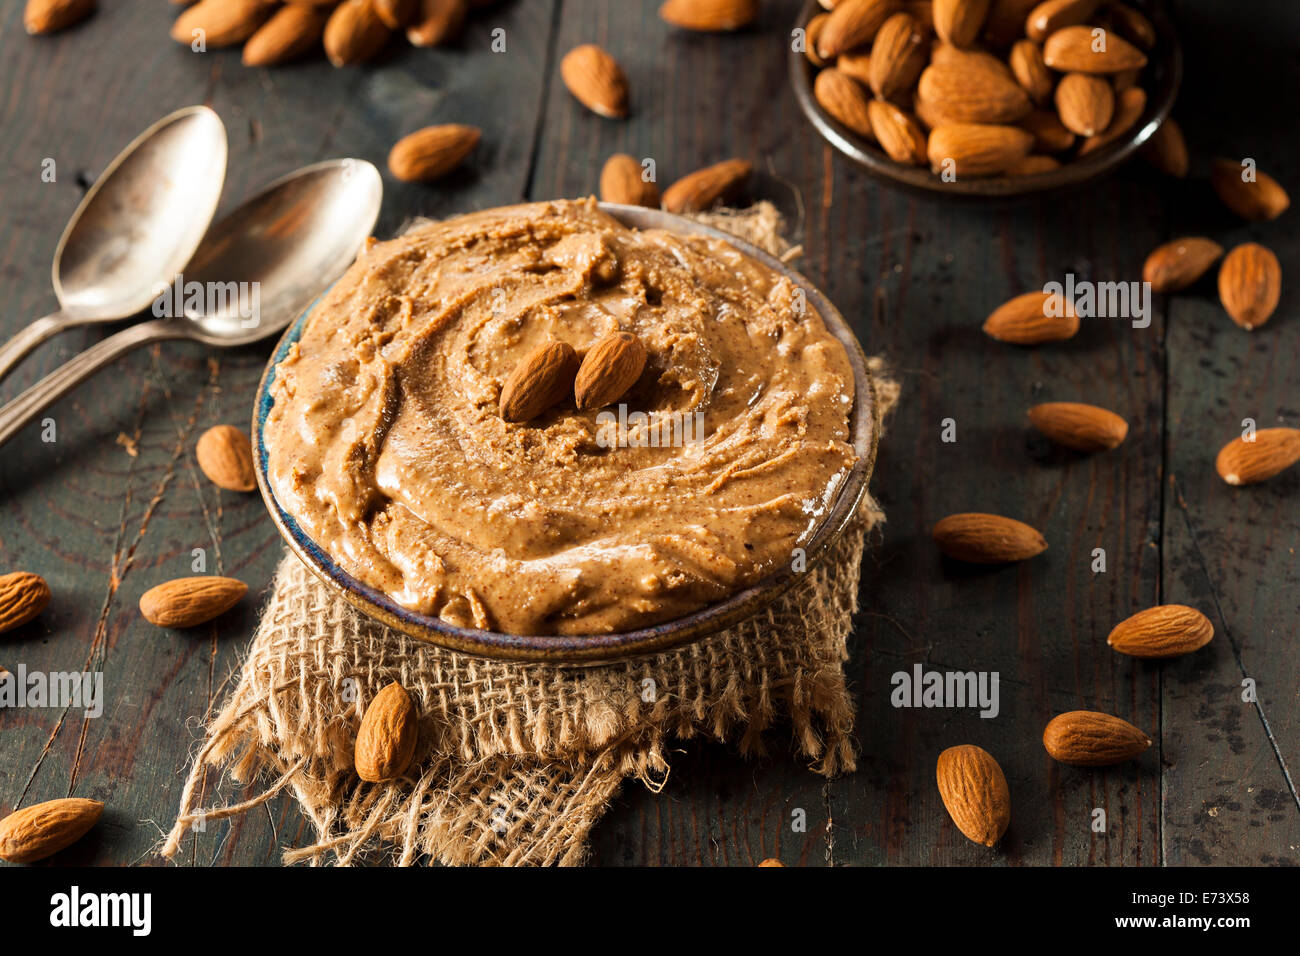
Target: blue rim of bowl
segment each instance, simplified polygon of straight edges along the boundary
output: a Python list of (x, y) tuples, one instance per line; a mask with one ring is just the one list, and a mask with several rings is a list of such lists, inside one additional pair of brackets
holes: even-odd
[[(1011, 200), (1082, 186), (1115, 170), (1147, 142), (1169, 115), (1182, 81), (1183, 55), (1176, 31), (1162, 4), (1149, 4), (1142, 8), (1157, 32), (1157, 44), (1149, 54), (1148, 70), (1153, 70), (1154, 83), (1142, 115), (1133, 127), (1133, 132), (1082, 158), (1068, 160), (1058, 169), (1029, 176), (972, 178), (943, 182), (926, 167), (901, 164), (826, 114), (813, 95), (813, 77), (818, 70), (802, 51), (789, 51), (789, 74), (799, 108), (821, 136), (845, 156), (877, 178), (919, 194), (973, 201)], [(806, 0), (795, 26), (803, 28), (815, 14), (826, 12), (817, 0)]]
[(366, 615), (411, 636), (454, 651), (495, 659), (554, 664), (596, 664), (635, 658), (701, 639), (746, 619), (782, 595), (817, 565), (857, 513), (874, 465), (879, 429), (879, 408), (863, 350), (848, 323), (820, 291), (803, 276), (760, 249), (722, 231), (658, 210), (601, 203), (602, 209), (634, 228), (663, 228), (720, 239), (796, 281), (829, 330), (844, 345), (854, 372), (855, 394), (850, 420), (850, 439), (858, 455), (824, 520), (804, 547), (808, 559), (805, 572), (778, 572), (718, 603), (680, 617), (632, 631), (587, 635), (520, 635), (458, 627), (400, 605), (384, 593), (354, 578), (307, 535), (295, 518), (281, 506), (268, 481), (268, 455), (263, 428), (273, 405), (271, 390), (277, 368), (301, 336), (308, 318), (328, 289), (289, 326), (277, 344), (259, 382), (251, 427), (257, 483), (272, 519), (289, 547), (326, 586)]

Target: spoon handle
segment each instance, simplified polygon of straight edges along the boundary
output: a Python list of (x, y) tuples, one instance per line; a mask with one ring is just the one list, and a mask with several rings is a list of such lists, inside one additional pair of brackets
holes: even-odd
[(56, 312), (36, 320), (21, 330), (0, 347), (0, 381), (4, 378), (23, 358), (43, 342), (64, 330), (83, 323), (70, 318), (61, 312)]
[(50, 405), (97, 371), (127, 352), (153, 342), (184, 337), (184, 329), (177, 322), (166, 320), (153, 320), (133, 325), (103, 340), (79, 354), (29, 388), (0, 409), (0, 445), (4, 444)]

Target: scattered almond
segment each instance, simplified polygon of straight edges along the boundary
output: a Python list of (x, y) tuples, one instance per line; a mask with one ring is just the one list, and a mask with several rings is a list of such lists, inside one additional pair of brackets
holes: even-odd
[(246, 492), (256, 490), (256, 482), (251, 445), (248, 436), (237, 428), (227, 425), (219, 425), (205, 431), (196, 445), (196, 457), (201, 470), (217, 486), (230, 491)]
[(28, 0), (24, 13), (24, 25), (28, 34), (36, 35), (52, 33), (66, 29), (89, 17), (96, 7), (96, 0)]
[(1098, 712), (1078, 710), (1060, 714), (1049, 722), (1043, 733), (1043, 744), (1049, 755), (1057, 761), (1076, 766), (1097, 767), (1114, 765), (1138, 757), (1150, 747), (1151, 739), (1135, 726), (1117, 717)]
[(177, 42), (190, 45), (201, 39), (206, 48), (220, 48), (239, 44), (250, 38), (271, 14), (272, 8), (261, 0), (202, 0), (183, 11), (173, 23), (170, 35)]
[(1080, 25), (1062, 28), (1048, 35), (1044, 43), (1043, 54), (1045, 63), (1051, 68), (1064, 72), (1078, 72), (1100, 74), (1108, 74), (1146, 67), (1147, 59), (1143, 52), (1119, 36), (1105, 31), (1095, 32), (1098, 28)]
[(941, 174), (946, 173), (950, 162), (953, 173), (959, 178), (997, 175), (1013, 167), (1028, 155), (1034, 141), (1033, 135), (1019, 127), (965, 123), (952, 123), (935, 127), (928, 138), (927, 153), (932, 170)]
[[(326, 24), (323, 36), (323, 44), (329, 61), (337, 67), (365, 62), (375, 57), (385, 46), (392, 32), (375, 13), (371, 0), (343, 0), (330, 16)], [(201, 0), (204, 4), (213, 0)]]
[(1282, 278), (1280, 265), (1274, 253), (1263, 245), (1251, 242), (1237, 246), (1224, 258), (1218, 277), (1218, 286), (1221, 302), (1233, 321), (1244, 329), (1250, 330), (1266, 323), (1276, 309), (1280, 299)]
[(392, 147), (388, 159), (389, 169), (397, 179), (409, 182), (432, 182), (444, 177), (457, 167), (474, 151), (481, 139), (481, 132), (477, 127), (459, 124), (444, 124), (424, 128), (405, 136)]
[(1300, 461), (1300, 429), (1279, 427), (1257, 430), (1250, 441), (1240, 436), (1224, 446), (1216, 456), (1216, 471), (1228, 485), (1241, 486), (1264, 481), (1280, 473)]
[(1031, 292), (1015, 297), (994, 310), (984, 322), (983, 331), (995, 340), (1022, 345), (1032, 345), (1069, 339), (1078, 332), (1080, 322), (1076, 311), (1066, 303), (1062, 295), (1040, 292)]
[(645, 366), (647, 355), (644, 344), (633, 332), (619, 331), (605, 336), (596, 342), (585, 355), (577, 372), (574, 384), (575, 401), (580, 411), (595, 410), (617, 401), (635, 384)]
[(932, 537), (942, 552), (950, 558), (969, 563), (989, 564), (1021, 561), (1040, 554), (1047, 549), (1047, 542), (1037, 530), (1023, 522), (993, 514), (979, 513), (958, 513), (943, 518), (932, 528)]
[(246, 41), (242, 53), (242, 62), (246, 67), (269, 66), (287, 62), (318, 48), (322, 38), (327, 15), (322, 9), (311, 4), (291, 3), (283, 6)]
[(984, 25), (990, 8), (990, 0), (933, 0), (932, 16), (936, 35), (943, 41), (962, 48), (969, 47), (974, 44)]
[(49, 586), (41, 576), (27, 572), (14, 572), (0, 576), (0, 633), (11, 631), (33, 620), (48, 606), (51, 596)]
[(870, 98), (860, 84), (837, 69), (828, 68), (819, 72), (814, 82), (814, 96), (818, 104), (838, 122), (863, 138), (874, 140), (875, 136), (871, 126), (868, 106)]
[(63, 798), (40, 803), (15, 811), (0, 821), (0, 858), (12, 863), (31, 863), (48, 857), (72, 845), (89, 831), (102, 815), (104, 804), (100, 801), (78, 798)]
[(1005, 775), (995, 759), (986, 751), (974, 745), (963, 745), (945, 749), (938, 758), (936, 769), (937, 785), (944, 805), (957, 828), (970, 840), (987, 847), (993, 847), (1006, 831), (1010, 821), (1010, 797)]
[(1107, 81), (1096, 76), (1080, 73), (1068, 73), (1060, 81), (1056, 88), (1054, 101), (1061, 121), (1066, 128), (1081, 136), (1088, 137), (1094, 136), (1106, 128), (1112, 120), (1115, 104), (1114, 90)]
[(746, 160), (730, 159), (717, 164), (694, 171), (671, 184), (663, 195), (664, 208), (673, 213), (705, 211), (717, 203), (731, 200), (743, 190), (752, 172), (752, 164)]
[[(1289, 207), (1289, 196), (1280, 184), (1266, 173), (1230, 160), (1220, 159), (1213, 162), (1211, 168), (1211, 184), (1222, 202), (1232, 211), (1243, 219), (1250, 221), (1273, 220)], [(1243, 178), (1253, 174), (1253, 181)]]
[(637, 159), (627, 154), (613, 154), (606, 162), (601, 173), (599, 185), (600, 198), (606, 202), (658, 208), (660, 204), (660, 195), (657, 183), (644, 179), (644, 169)]
[(1223, 254), (1223, 248), (1208, 238), (1198, 237), (1183, 237), (1161, 245), (1150, 253), (1143, 267), (1143, 280), (1151, 285), (1152, 290), (1158, 293), (1176, 292), (1191, 287)]
[(1140, 612), (1121, 622), (1108, 634), (1107, 643), (1117, 652), (1140, 658), (1168, 658), (1188, 653), (1206, 645), (1213, 638), (1213, 625), (1201, 612), (1187, 606), (1171, 604), (1156, 606)]
[(239, 580), (211, 575), (203, 575), (172, 580), (146, 591), (140, 598), (139, 607), (146, 620), (159, 627), (178, 628), (193, 627), (211, 620), (237, 604), (247, 591), (247, 586)]
[(533, 419), (571, 394), (580, 363), (576, 352), (568, 343), (553, 341), (539, 346), (528, 353), (506, 380), (500, 393), (499, 408), (501, 417), (508, 422), (523, 422)]
[(749, 25), (756, 19), (759, 12), (759, 0), (668, 0), (659, 8), (659, 15), (665, 22), (681, 28), (702, 32), (724, 32), (737, 30)]
[(561, 61), (561, 76), (566, 86), (576, 99), (593, 112), (608, 118), (622, 118), (628, 114), (629, 89), (626, 77), (621, 67), (609, 53), (596, 44), (584, 44), (571, 50)]
[(392, 682), (378, 692), (367, 707), (358, 732), (354, 753), (355, 768), (359, 777), (366, 782), (382, 782), (400, 777), (409, 766), (413, 758), (418, 740), (418, 715), (414, 704), (405, 688), (400, 683)]
[(406, 28), (406, 39), (414, 46), (422, 48), (438, 46), (451, 42), (460, 34), (468, 14), (469, 4), (466, 0), (420, 0), (418, 8)]
[(1115, 448), (1123, 442), (1128, 432), (1128, 424), (1122, 417), (1106, 409), (1089, 404), (1068, 402), (1040, 403), (1030, 408), (1028, 414), (1033, 426), (1056, 443), (1080, 452), (1091, 453)]
[(1141, 156), (1158, 170), (1176, 178), (1185, 178), (1189, 170), (1190, 164), (1188, 149), (1180, 127), (1172, 117), (1167, 117), (1160, 125), (1140, 150)]

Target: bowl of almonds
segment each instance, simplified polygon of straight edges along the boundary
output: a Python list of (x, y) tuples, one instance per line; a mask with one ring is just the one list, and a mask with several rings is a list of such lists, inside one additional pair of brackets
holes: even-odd
[(795, 96), (807, 117), (828, 142), (874, 175), (913, 190), (966, 197), (1006, 198), (1082, 185), (1118, 167), (1153, 135), (1173, 105), (1183, 71), (1180, 45), (1168, 19), (1156, 4), (1085, 0), (809, 0), (796, 23), (790, 63)]

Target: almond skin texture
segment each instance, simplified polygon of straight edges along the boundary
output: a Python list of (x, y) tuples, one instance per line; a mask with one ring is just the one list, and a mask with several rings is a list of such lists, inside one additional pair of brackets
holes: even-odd
[(959, 513), (942, 518), (932, 529), (932, 537), (943, 553), (953, 559), (969, 563), (994, 564), (1020, 561), (1036, 556), (1047, 549), (1047, 543), (1037, 530), (1022, 522), (997, 515), (982, 513)]
[(942, 41), (963, 48), (972, 46), (983, 28), (989, 11), (990, 0), (933, 0), (933, 18), (935, 33)]
[(565, 55), (561, 63), (561, 76), (566, 86), (576, 99), (593, 112), (607, 118), (622, 118), (628, 115), (629, 90), (626, 77), (621, 67), (611, 55), (595, 44), (585, 44), (575, 48)]
[(819, 72), (814, 82), (814, 96), (818, 104), (839, 123), (863, 138), (875, 141), (875, 135), (871, 126), (868, 105), (871, 99), (860, 84), (837, 69), (828, 68)]
[(11, 631), (33, 620), (48, 606), (51, 596), (49, 586), (41, 576), (27, 572), (14, 572), (0, 576), (0, 633)]
[(752, 172), (752, 164), (746, 160), (732, 159), (690, 173), (670, 185), (663, 195), (663, 205), (666, 210), (673, 213), (704, 211), (719, 202), (731, 200), (742, 191)]
[(737, 30), (749, 25), (756, 19), (759, 12), (759, 0), (668, 0), (659, 8), (659, 15), (665, 22), (681, 28), (701, 32), (725, 32)]
[(206, 48), (218, 48), (240, 44), (249, 39), (270, 15), (272, 8), (260, 0), (202, 0), (182, 12), (173, 24), (170, 35), (175, 41), (188, 45), (193, 44), (196, 40), (194, 31), (201, 30)]
[(501, 417), (508, 422), (524, 422), (536, 417), (571, 394), (580, 363), (576, 352), (568, 343), (553, 341), (539, 346), (526, 355), (504, 383), (500, 397), (499, 406)]
[(917, 93), (919, 99), (934, 105), (943, 116), (955, 122), (996, 124), (1013, 123), (1029, 115), (1032, 105), (1029, 96), (1011, 76), (1001, 72), (979, 68), (971, 69), (963, 65), (932, 64), (920, 76)]
[(1056, 81), (1055, 77), (1043, 60), (1041, 47), (1032, 40), (1021, 40), (1014, 44), (1008, 58), (1008, 62), (1017, 81), (1026, 92), (1035, 105), (1042, 106), (1051, 98)]
[(1275, 219), (1289, 207), (1289, 196), (1276, 180), (1259, 170), (1255, 170), (1255, 182), (1243, 181), (1244, 170), (1241, 164), (1230, 160), (1220, 159), (1213, 162), (1211, 168), (1211, 184), (1222, 202), (1237, 215), (1248, 221), (1259, 221)]
[(1055, 103), (1060, 119), (1065, 127), (1078, 135), (1088, 137), (1097, 135), (1109, 125), (1113, 116), (1115, 104), (1115, 96), (1111, 85), (1102, 78), (1082, 73), (1069, 73), (1062, 78), (1055, 91)]
[(868, 106), (871, 125), (884, 151), (896, 162), (912, 165), (926, 165), (927, 138), (916, 120), (893, 104), (883, 100), (872, 100)]
[(1171, 116), (1164, 120), (1151, 137), (1139, 150), (1141, 156), (1156, 169), (1175, 178), (1185, 178), (1189, 172), (1190, 162), (1188, 149), (1180, 127)]
[(370, 60), (382, 50), (391, 34), (390, 30), (376, 14), (370, 0), (345, 0), (334, 11), (326, 23), (323, 38), (323, 44), (328, 58), (335, 67), (356, 64)]
[(89, 17), (96, 7), (96, 0), (28, 0), (24, 13), (24, 26), (28, 34), (35, 35), (47, 34), (66, 29)]
[(1031, 10), (1025, 22), (1025, 32), (1032, 39), (1041, 41), (1062, 28), (1085, 23), (1097, 10), (1101, 5), (1101, 0), (1046, 0)]
[(247, 40), (242, 52), (242, 63), (248, 67), (269, 66), (287, 62), (319, 48), (328, 14), (312, 4), (285, 4)]
[(1251, 442), (1239, 437), (1223, 447), (1216, 457), (1216, 471), (1226, 483), (1234, 486), (1249, 485), (1269, 479), (1300, 461), (1300, 429), (1279, 427), (1258, 430)]
[(1223, 248), (1208, 238), (1200, 237), (1183, 237), (1161, 245), (1151, 252), (1143, 266), (1143, 280), (1151, 285), (1152, 290), (1159, 293), (1177, 292), (1190, 287), (1223, 255)]
[(936, 779), (942, 801), (957, 828), (971, 841), (989, 847), (994, 846), (1003, 835), (1010, 821), (1010, 804), (1009, 791), (1004, 774), (997, 762), (987, 751), (972, 745), (961, 745), (944, 750), (937, 760)]
[(1014, 166), (1028, 155), (1034, 141), (1033, 135), (1018, 127), (964, 123), (952, 123), (938, 126), (931, 131), (927, 145), (927, 153), (931, 167), (936, 173), (944, 174), (948, 160), (952, 161), (957, 178), (989, 176), (996, 175)]
[(418, 740), (418, 716), (414, 704), (406, 690), (398, 683), (394, 682), (383, 688), (372, 700), (365, 712), (358, 733), (355, 748), (355, 768), (362, 781), (380, 782), (397, 778), (408, 768), (413, 758)]
[(468, 0), (420, 0), (418, 8), (406, 30), (406, 37), (413, 46), (424, 48), (438, 46), (452, 41), (460, 34), (468, 13)]
[(600, 198), (606, 202), (658, 208), (660, 203), (660, 195), (657, 183), (643, 179), (643, 167), (637, 159), (627, 154), (614, 154), (606, 161), (601, 173), (599, 186)]
[(1205, 646), (1213, 638), (1213, 625), (1201, 612), (1186, 606), (1173, 604), (1156, 606), (1140, 612), (1118, 624), (1109, 634), (1106, 642), (1117, 652), (1140, 658), (1169, 658), (1183, 655)]
[(900, 0), (837, 0), (825, 25), (820, 32), (817, 43), (817, 52), (824, 59), (828, 60), (852, 49), (870, 44), (885, 21), (903, 8)]
[(1079, 72), (1095, 74), (1111, 74), (1145, 67), (1147, 59), (1143, 52), (1113, 32), (1105, 32), (1104, 49), (1094, 49), (1094, 28), (1089, 26), (1071, 26), (1059, 30), (1049, 35), (1044, 42), (1043, 59), (1049, 67), (1064, 72)]
[(72, 845), (89, 831), (102, 815), (104, 804), (99, 801), (77, 798), (63, 798), (36, 804), (16, 811), (0, 821), (0, 858), (12, 863), (31, 863), (48, 857)]
[(596, 342), (583, 358), (574, 383), (575, 400), (580, 411), (594, 410), (615, 402), (628, 391), (640, 376), (647, 358), (645, 346), (635, 334), (627, 331), (619, 331), (608, 335)]
[(172, 580), (152, 588), (141, 596), (139, 604), (142, 615), (151, 623), (159, 627), (178, 628), (193, 627), (213, 619), (237, 604), (247, 591), (247, 585), (235, 579), (209, 575), (202, 575)]
[(1150, 747), (1151, 739), (1135, 726), (1117, 717), (1098, 712), (1080, 710), (1060, 714), (1049, 722), (1043, 733), (1043, 744), (1049, 755), (1059, 762), (1076, 766), (1091, 767), (1111, 766), (1138, 757)]
[(196, 457), (201, 470), (216, 485), (229, 491), (248, 492), (257, 489), (250, 441), (246, 434), (237, 428), (227, 425), (219, 425), (205, 431), (196, 445)]
[(890, 99), (908, 90), (916, 81), (927, 64), (928, 54), (919, 23), (909, 14), (902, 12), (892, 15), (880, 28), (872, 45), (867, 72), (868, 83), (878, 98)]
[(1257, 243), (1245, 243), (1235, 248), (1225, 257), (1218, 276), (1218, 286), (1221, 302), (1233, 321), (1244, 329), (1251, 330), (1267, 322), (1277, 307), (1280, 298), (1281, 274), (1280, 264), (1272, 251)]
[(1083, 403), (1058, 402), (1040, 404), (1030, 408), (1028, 414), (1033, 426), (1058, 444), (1082, 452), (1089, 453), (1113, 449), (1123, 442), (1128, 432), (1128, 424), (1123, 418), (1106, 409)]
[(1042, 292), (1032, 292), (1015, 297), (994, 310), (984, 322), (983, 331), (995, 340), (1022, 345), (1033, 345), (1069, 339), (1075, 335), (1080, 327), (1077, 313), (1071, 308), (1067, 310), (1060, 296)]
[(476, 148), (481, 138), (481, 131), (476, 127), (459, 124), (445, 124), (423, 128), (406, 136), (393, 145), (388, 158), (389, 169), (399, 180), (431, 182), (446, 176), (462, 163)]

